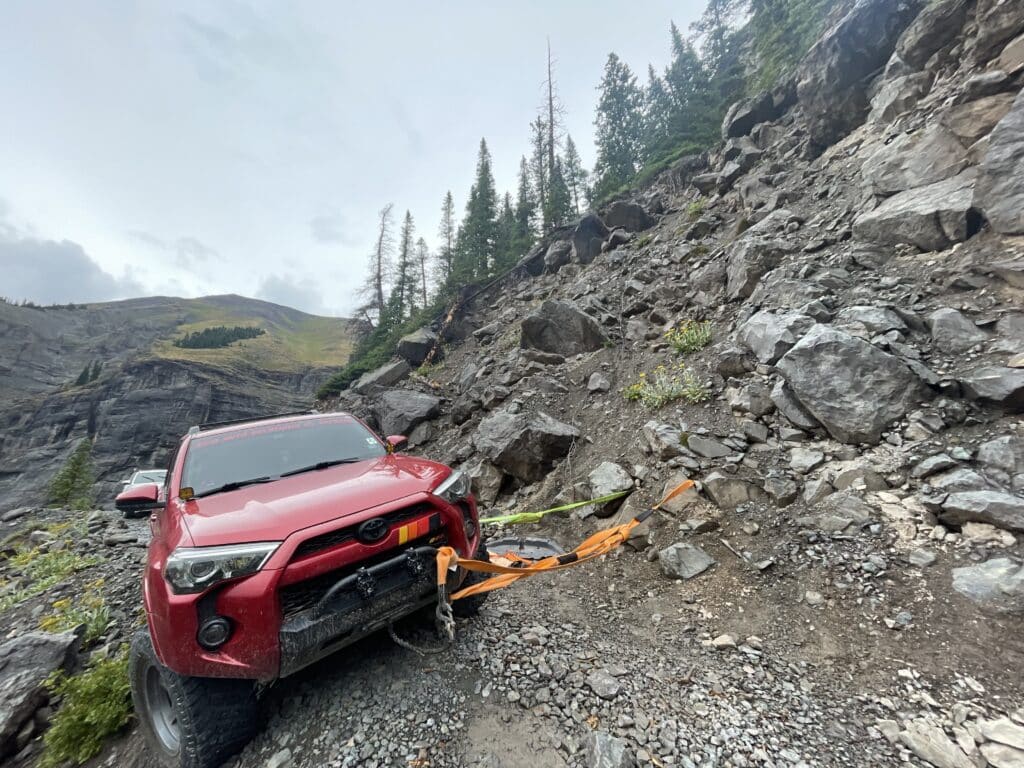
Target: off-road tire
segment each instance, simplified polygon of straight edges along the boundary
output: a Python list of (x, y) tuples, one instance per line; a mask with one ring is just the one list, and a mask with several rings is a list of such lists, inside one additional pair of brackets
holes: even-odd
[[(452, 602), (452, 611), (454, 616), (460, 618), (471, 618), (477, 614), (489, 596), (490, 592), (484, 592), (466, 597)], [(469, 571), (461, 584), (460, 589), (480, 582), (487, 579), (490, 575)], [(481, 536), (474, 559), (482, 561), (489, 562), (489, 554), (482, 536)]]
[[(258, 714), (254, 683), (244, 680), (189, 677), (179, 675), (161, 665), (154, 652), (148, 629), (140, 629), (133, 638), (129, 658), (129, 673), (135, 712), (154, 763), (164, 768), (215, 768), (247, 744), (255, 734)], [(151, 675), (158, 675), (176, 719), (178, 748), (171, 748), (157, 733), (158, 728), (149, 704), (152, 694), (147, 693), (147, 685)]]

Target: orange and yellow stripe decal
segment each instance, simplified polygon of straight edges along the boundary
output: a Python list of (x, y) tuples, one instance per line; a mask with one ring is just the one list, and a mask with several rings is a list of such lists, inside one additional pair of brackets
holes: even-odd
[(440, 517), (436, 514), (401, 526), (398, 530), (399, 544), (404, 544), (426, 535), (440, 527)]

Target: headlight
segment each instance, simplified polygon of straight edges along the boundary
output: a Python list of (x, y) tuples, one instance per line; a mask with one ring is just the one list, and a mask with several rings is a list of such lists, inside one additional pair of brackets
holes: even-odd
[(469, 495), (471, 490), (471, 481), (469, 477), (460, 470), (454, 470), (452, 474), (435, 489), (433, 493), (451, 503), (453, 503)]
[(175, 592), (181, 594), (202, 592), (214, 584), (226, 580), (252, 574), (260, 570), (281, 542), (264, 542), (247, 544), (194, 548), (179, 548), (169, 556), (165, 569), (166, 577)]

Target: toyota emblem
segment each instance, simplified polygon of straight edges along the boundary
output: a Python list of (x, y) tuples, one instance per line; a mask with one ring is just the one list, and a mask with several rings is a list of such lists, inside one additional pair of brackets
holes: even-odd
[(383, 518), (378, 517), (363, 522), (358, 528), (357, 533), (357, 537), (360, 542), (366, 544), (371, 544), (379, 542), (388, 534), (389, 528), (387, 521)]

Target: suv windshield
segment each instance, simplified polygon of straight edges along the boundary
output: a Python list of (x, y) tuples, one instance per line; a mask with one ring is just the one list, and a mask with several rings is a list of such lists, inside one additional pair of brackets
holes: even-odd
[(137, 471), (130, 481), (130, 485), (137, 485), (151, 483), (163, 484), (165, 479), (166, 470), (151, 470), (149, 471)]
[(277, 479), (286, 475), (325, 468), (334, 464), (355, 462), (386, 455), (386, 449), (377, 438), (353, 418), (346, 416), (325, 419), (308, 419), (261, 425), (214, 435), (196, 437), (189, 442), (180, 487), (191, 487), (196, 497)]

